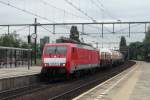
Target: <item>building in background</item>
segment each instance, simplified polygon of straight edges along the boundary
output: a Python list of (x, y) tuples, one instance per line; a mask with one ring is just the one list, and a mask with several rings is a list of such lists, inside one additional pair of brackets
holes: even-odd
[(50, 43), (50, 37), (46, 36), (45, 37), (40, 39), (40, 48), (42, 52), (44, 47), (44, 46), (46, 43)]

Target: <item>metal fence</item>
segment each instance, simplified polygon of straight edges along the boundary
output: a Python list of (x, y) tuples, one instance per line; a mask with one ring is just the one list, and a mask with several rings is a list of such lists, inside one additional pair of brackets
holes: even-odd
[(0, 46), (0, 68), (12, 68), (16, 67), (27, 66), (28, 68), (29, 69), (32, 64), (32, 50), (30, 49), (17, 48), (9, 47), (4, 47)]

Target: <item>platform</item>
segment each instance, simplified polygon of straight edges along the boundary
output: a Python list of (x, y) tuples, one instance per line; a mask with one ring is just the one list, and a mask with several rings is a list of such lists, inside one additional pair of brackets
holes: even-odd
[(4, 68), (0, 69), (0, 91), (10, 90), (11, 89), (18, 88), (30, 85), (31, 84), (33, 84), (37, 82), (38, 78), (38, 74), (40, 74), (41, 68), (41, 66), (31, 66), (29, 70), (28, 67), (29, 66), (23, 66), (25, 67), (9, 68)]
[(86, 92), (73, 99), (74, 100), (150, 100), (150, 63), (145, 62), (141, 61), (137, 61), (136, 65), (135, 65), (131, 68), (121, 73), (106, 81), (93, 88)]
[(39, 74), (41, 70), (41, 66), (30, 66), (30, 69), (28, 69), (28, 66), (22, 66), (24, 67), (10, 68), (4, 68), (0, 69), (0, 79), (9, 78), (23, 76), (37, 74)]

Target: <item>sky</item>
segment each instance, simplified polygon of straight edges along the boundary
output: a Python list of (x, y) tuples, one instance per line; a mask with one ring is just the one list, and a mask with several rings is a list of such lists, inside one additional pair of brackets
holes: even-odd
[[(38, 22), (41, 23), (70, 22), (92, 22), (92, 18), (93, 19), (99, 22), (106, 22), (113, 21), (115, 22), (119, 20), (122, 21), (149, 21), (150, 15), (149, 11), (150, 7), (150, 1), (148, 0), (0, 0), (0, 24), (17, 24), (30, 23), (34, 23), (34, 18), (37, 17)], [(79, 36), (83, 38), (84, 38), (85, 42), (89, 42), (90, 43), (95, 42), (99, 42), (101, 47), (103, 46), (106, 47), (113, 47), (118, 46), (118, 43), (114, 43), (120, 41), (120, 36), (122, 35), (126, 36), (127, 42), (142, 41), (144, 37), (144, 33), (138, 34), (131, 34), (131, 36), (129, 39), (128, 35), (128, 30), (127, 25), (119, 25), (115, 26), (116, 30), (115, 30), (117, 34), (104, 34), (104, 38), (100, 38), (101, 34), (100, 35), (101, 30), (99, 25), (95, 25), (91, 26), (87, 25), (86, 27), (85, 25), (85, 33), (100, 33), (98, 34), (92, 35), (94, 34), (90, 34), (87, 36)], [(52, 26), (46, 26), (43, 28), (39, 27), (38, 28), (38, 39), (42, 38), (44, 36), (50, 36), (51, 42), (55, 40), (57, 38), (61, 36), (65, 36), (67, 37), (70, 35), (66, 34), (55, 34), (55, 35), (50, 32), (54, 29), (52, 29)], [(29, 33), (29, 27), (25, 27), (25, 29), (18, 31), (17, 32), (24, 41), (28, 33), (32, 34), (33, 32), (33, 28), (31, 27)], [(69, 26), (60, 26), (56, 27), (56, 33), (69, 33), (69, 32), (71, 25)], [(133, 31), (144, 32), (144, 26), (142, 25), (136, 25), (138, 26), (131, 29)], [(104, 31), (104, 33), (111, 33), (112, 29), (112, 26), (107, 26), (106, 24)], [(7, 27), (0, 27), (0, 34), (8, 33), (7, 32)], [(14, 30), (18, 30), (24, 27), (11, 27), (9, 32), (13, 32)], [(82, 31), (81, 26), (78, 26), (79, 31)], [(126, 29), (122, 31), (118, 31), (123, 29), (125, 28)], [(45, 28), (49, 30), (50, 31), (45, 30), (44, 28)]]

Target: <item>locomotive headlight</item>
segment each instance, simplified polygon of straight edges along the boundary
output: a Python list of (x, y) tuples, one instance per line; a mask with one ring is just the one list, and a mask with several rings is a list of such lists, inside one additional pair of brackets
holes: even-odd
[(50, 64), (46, 63), (45, 62), (44, 66), (48, 66)]
[(65, 63), (62, 65), (65, 66)]
[(59, 64), (62, 66), (63, 66), (67, 65), (64, 63)]

